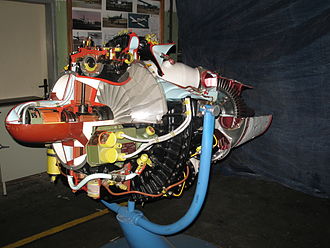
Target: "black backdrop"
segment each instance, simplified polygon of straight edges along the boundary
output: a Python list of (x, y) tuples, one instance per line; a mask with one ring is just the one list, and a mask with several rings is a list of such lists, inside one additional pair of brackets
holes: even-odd
[(226, 173), (249, 175), (276, 181), (290, 187), (317, 196), (330, 197), (330, 103), (330, 1), (322, 0), (298, 0), (294, 1), (282, 0), (176, 0), (179, 23), (179, 37), (182, 49), (182, 61), (192, 66), (199, 66), (218, 71), (223, 75), (253, 86), (254, 90), (245, 90), (243, 96), (248, 105), (256, 110), (257, 115), (264, 114), (273, 114), (273, 122), (269, 130), (262, 136), (232, 151), (228, 158), (220, 163), (220, 168)]

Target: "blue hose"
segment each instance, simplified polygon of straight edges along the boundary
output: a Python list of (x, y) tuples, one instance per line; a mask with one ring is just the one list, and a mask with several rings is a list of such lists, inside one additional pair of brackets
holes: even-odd
[(195, 219), (199, 213), (201, 209), (204, 202), (208, 186), (209, 177), (210, 171), (210, 167), (212, 156), (212, 148), (213, 140), (214, 124), (215, 118), (211, 110), (211, 106), (205, 105), (205, 111), (203, 125), (202, 146), (202, 150), (200, 159), (200, 163), (199, 172), (196, 191), (192, 202), (189, 209), (185, 215), (180, 219), (173, 224), (165, 225), (161, 225), (153, 223), (148, 220), (142, 216), (138, 215), (134, 216), (134, 211), (129, 211), (129, 214), (126, 207), (122, 207), (114, 203), (110, 204), (104, 201), (102, 201), (105, 205), (113, 211), (119, 214), (130, 215), (133, 221), (136, 225), (141, 227), (150, 232), (161, 235), (171, 235), (181, 231), (190, 225)]

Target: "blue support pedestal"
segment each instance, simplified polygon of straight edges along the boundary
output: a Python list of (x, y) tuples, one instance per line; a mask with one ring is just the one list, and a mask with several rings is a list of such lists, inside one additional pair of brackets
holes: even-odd
[[(169, 242), (170, 242), (173, 248), (219, 248), (208, 242), (195, 238), (191, 236), (180, 234), (181, 235), (169, 236), (171, 237), (166, 237), (168, 243)], [(136, 246), (130, 246), (125, 238), (121, 238), (121, 239), (116, 240), (101, 247), (99, 248), (131, 248)], [(142, 243), (144, 248), (149, 247), (144, 243)]]
[(216, 248), (212, 244), (186, 235), (177, 235), (166, 238), (161, 235), (172, 235), (181, 231), (190, 225), (197, 216), (201, 209), (203, 204), (208, 186), (210, 167), (212, 156), (212, 149), (214, 125), (215, 118), (213, 114), (214, 108), (211, 106), (205, 105), (202, 141), (202, 150), (200, 160), (200, 165), (196, 191), (191, 206), (185, 215), (175, 223), (168, 225), (160, 225), (153, 223), (146, 219), (141, 211), (135, 210), (135, 203), (130, 201), (128, 203), (128, 207), (124, 207), (114, 203), (109, 203), (102, 201), (108, 208), (117, 213), (117, 219), (122, 229), (126, 239), (121, 239), (103, 246), (101, 248), (110, 248), (114, 247), (119, 248), (180, 248), (184, 248), (188, 247), (193, 248), (201, 248), (205, 247), (212, 248)]

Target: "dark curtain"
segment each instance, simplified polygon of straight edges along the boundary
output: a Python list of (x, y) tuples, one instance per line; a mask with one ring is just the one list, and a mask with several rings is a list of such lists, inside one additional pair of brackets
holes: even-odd
[(244, 91), (243, 97), (248, 105), (256, 110), (256, 115), (273, 114), (273, 122), (269, 130), (262, 136), (232, 151), (228, 158), (220, 162), (220, 169), (226, 173), (254, 176), (276, 181), (291, 188), (320, 197), (330, 197), (330, 103), (330, 1), (320, 0), (298, 0), (294, 1), (278, 0), (176, 0), (179, 23), (179, 37), (181, 44), (183, 62), (193, 66), (199, 66), (218, 71), (221, 75), (232, 78), (254, 87), (254, 89)]

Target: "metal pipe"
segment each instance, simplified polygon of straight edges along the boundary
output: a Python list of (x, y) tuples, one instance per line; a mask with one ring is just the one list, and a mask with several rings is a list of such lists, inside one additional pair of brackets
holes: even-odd
[(175, 223), (168, 225), (160, 225), (153, 223), (146, 219), (140, 211), (134, 211), (134, 204), (129, 202), (129, 212), (127, 207), (122, 207), (115, 203), (110, 204), (102, 200), (102, 203), (115, 212), (120, 216), (122, 215), (128, 218), (130, 223), (132, 223), (137, 226), (141, 227), (152, 235), (156, 234), (163, 235), (171, 235), (181, 231), (190, 225), (195, 219), (199, 213), (201, 209), (204, 202), (208, 186), (210, 167), (212, 156), (212, 150), (213, 136), (215, 117), (213, 113), (213, 107), (206, 105), (205, 109), (203, 127), (201, 160), (198, 178), (196, 191), (191, 205), (189, 209), (185, 215)]
[(174, 234), (181, 231), (190, 225), (195, 219), (199, 213), (201, 209), (204, 202), (208, 186), (210, 167), (212, 152), (212, 147), (214, 126), (214, 122), (215, 118), (211, 110), (211, 106), (206, 106), (203, 125), (202, 146), (201, 160), (196, 191), (191, 205), (189, 209), (185, 215), (175, 223), (168, 225), (160, 225), (153, 223), (148, 220), (144, 218), (138, 218), (135, 223), (139, 226), (143, 227), (145, 230), (161, 235), (169, 235)]

